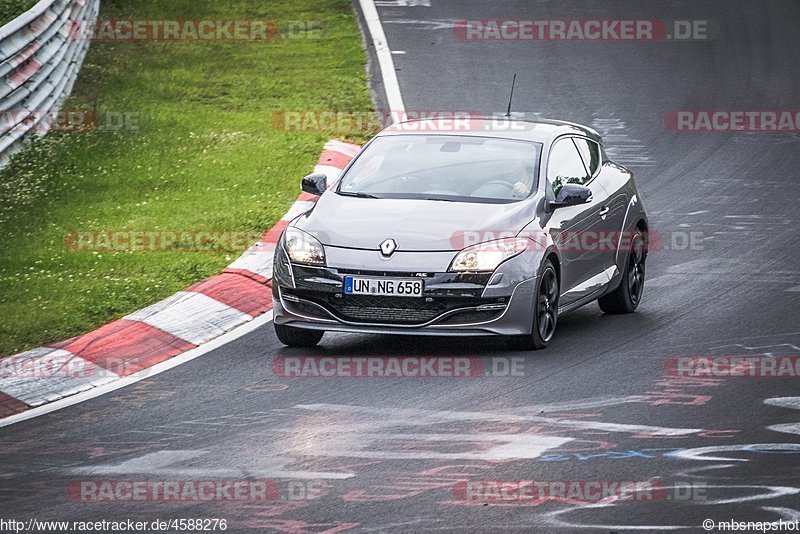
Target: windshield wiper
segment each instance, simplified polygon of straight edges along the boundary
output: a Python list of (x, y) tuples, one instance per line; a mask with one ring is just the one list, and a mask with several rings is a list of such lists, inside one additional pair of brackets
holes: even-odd
[(428, 197), (424, 200), (436, 201), (451, 202), (456, 202), (455, 200), (451, 199), (444, 198), (438, 197)]
[(376, 199), (383, 198), (378, 196), (371, 194), (363, 192), (355, 192), (341, 191), (337, 191), (337, 194), (344, 196), (347, 196), (361, 198), (369, 198)]

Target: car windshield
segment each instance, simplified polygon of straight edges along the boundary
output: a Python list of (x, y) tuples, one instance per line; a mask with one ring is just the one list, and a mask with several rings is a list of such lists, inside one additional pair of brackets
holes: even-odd
[(449, 201), (505, 203), (518, 201), (527, 197), (535, 190), (541, 144), (534, 142), (484, 137), (440, 135), (392, 135), (374, 139), (343, 176), (337, 189), (338, 194), (368, 198), (392, 198)]

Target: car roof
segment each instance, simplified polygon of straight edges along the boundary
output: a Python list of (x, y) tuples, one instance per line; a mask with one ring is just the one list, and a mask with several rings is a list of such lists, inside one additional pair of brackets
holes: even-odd
[[(413, 119), (395, 123), (380, 132), (377, 136), (410, 135), (458, 135), (526, 140), (538, 142), (544, 144), (562, 135), (569, 134), (585, 136), (601, 144), (602, 140), (599, 134), (590, 127), (571, 122), (538, 118), (534, 120), (514, 118), (508, 118), (500, 116), (470, 116), (465, 118), (458, 117), (457, 113), (453, 113), (450, 117), (451, 121), (440, 120), (435, 117), (431, 119)], [(448, 119), (447, 112), (442, 112), (439, 116)], [(459, 118), (453, 120), (452, 115)]]

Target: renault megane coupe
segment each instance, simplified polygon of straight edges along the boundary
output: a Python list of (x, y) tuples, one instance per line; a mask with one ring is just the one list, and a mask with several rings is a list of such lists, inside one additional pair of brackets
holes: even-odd
[(606, 313), (632, 313), (641, 302), (648, 249), (648, 221), (630, 170), (609, 160), (599, 135), (590, 128), (562, 121), (510, 121), (499, 130), (477, 125), (458, 131), (432, 132), (408, 122), (390, 126), (368, 142), (329, 188), (327, 176), (315, 173), (302, 179), (301, 190), (320, 196), (313, 208), (291, 221), (275, 250), (273, 282), (275, 331), (280, 341), (289, 346), (314, 346), (326, 331), (453, 336), (502, 335), (515, 350), (543, 349), (552, 340), (559, 316), (595, 300)]

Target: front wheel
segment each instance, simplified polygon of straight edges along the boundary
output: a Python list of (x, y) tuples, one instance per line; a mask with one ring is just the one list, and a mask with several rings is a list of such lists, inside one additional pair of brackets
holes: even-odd
[(643, 233), (638, 229), (632, 238), (627, 260), (620, 284), (616, 290), (598, 299), (599, 306), (603, 312), (610, 314), (625, 314), (634, 312), (642, 298), (645, 275), (646, 248)]
[(538, 281), (534, 305), (532, 330), (531, 334), (510, 337), (508, 341), (511, 349), (518, 350), (538, 350), (546, 347), (554, 335), (558, 316), (559, 284), (555, 269), (550, 261), (546, 260), (543, 265)]
[(274, 324), (275, 332), (278, 339), (281, 343), (290, 347), (312, 347), (317, 345), (324, 335), (324, 331), (314, 330), (302, 329), (285, 325)]

